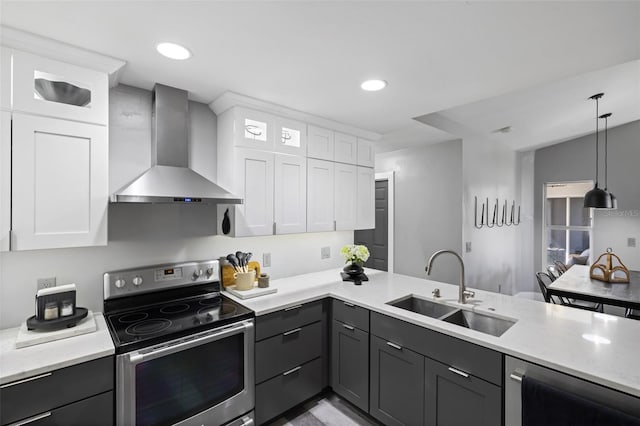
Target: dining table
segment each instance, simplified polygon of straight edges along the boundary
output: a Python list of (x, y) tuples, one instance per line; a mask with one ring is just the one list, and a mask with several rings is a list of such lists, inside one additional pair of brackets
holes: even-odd
[(590, 267), (587, 265), (573, 265), (565, 272), (548, 286), (549, 295), (593, 302), (636, 310), (640, 310), (640, 271), (630, 271), (630, 283), (624, 283), (616, 282), (610, 283), (590, 278)]

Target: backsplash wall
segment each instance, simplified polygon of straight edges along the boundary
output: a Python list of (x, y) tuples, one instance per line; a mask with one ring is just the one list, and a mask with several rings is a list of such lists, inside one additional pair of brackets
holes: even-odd
[[(103, 296), (102, 274), (107, 271), (161, 263), (216, 258), (238, 250), (251, 251), (261, 264), (263, 253), (271, 253), (272, 266), (264, 270), (274, 278), (283, 277), (342, 266), (344, 261), (338, 256), (340, 247), (353, 242), (353, 231), (242, 238), (232, 238), (215, 235), (216, 223), (216, 211), (215, 206), (114, 204), (109, 206), (109, 245), (104, 247), (76, 248), (0, 253), (0, 328), (17, 326), (33, 313), (33, 303), (37, 278), (56, 276), (58, 285), (76, 283), (78, 291), (77, 305), (101, 312)], [(110, 168), (110, 191), (113, 192), (140, 174), (150, 166), (151, 120), (151, 92), (122, 85), (110, 90)], [(212, 180), (216, 180), (216, 117), (206, 105), (190, 101), (190, 163), (195, 170)], [(331, 258), (321, 260), (320, 248), (330, 246)]]

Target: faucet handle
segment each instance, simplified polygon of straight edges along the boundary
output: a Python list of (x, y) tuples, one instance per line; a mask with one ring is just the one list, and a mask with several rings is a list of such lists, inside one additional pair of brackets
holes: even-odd
[(470, 298), (476, 297), (475, 296), (475, 292), (470, 290), (464, 290), (463, 294), (467, 297)]
[(435, 298), (437, 298), (441, 297), (440, 294), (440, 290), (441, 289), (437, 288), (433, 290), (432, 293)]

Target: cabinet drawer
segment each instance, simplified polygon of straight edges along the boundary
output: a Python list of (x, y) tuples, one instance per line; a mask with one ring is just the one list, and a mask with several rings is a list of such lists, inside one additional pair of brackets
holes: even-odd
[(91, 396), (113, 390), (114, 362), (111, 356), (98, 359), (23, 380), (7, 384), (0, 387), (0, 404), (2, 408), (0, 416), (0, 423), (5, 424), (10, 423), (36, 415)]
[(257, 424), (261, 424), (319, 393), (322, 389), (322, 367), (320, 358), (297, 367), (256, 386), (256, 403), (255, 412)]
[(263, 316), (257, 317), (256, 322), (256, 341), (260, 340), (321, 320), (323, 313), (322, 301), (308, 303), (292, 306), (276, 312)]
[(306, 326), (296, 328), (256, 343), (255, 356), (256, 373), (255, 375), (256, 383), (259, 383), (278, 374), (282, 373), (306, 362), (318, 357), (322, 355), (322, 331), (321, 322), (317, 322)]
[(502, 384), (502, 354), (498, 352), (409, 323), (376, 313), (371, 312), (371, 333), (386, 340), (393, 342), (448, 365), (498, 385)]
[(333, 299), (332, 304), (333, 319), (360, 329), (369, 332), (369, 310), (358, 306), (351, 303), (335, 299)]
[(47, 426), (83, 426), (87, 425), (98, 426), (112, 426), (114, 421), (113, 417), (114, 407), (113, 392), (109, 391), (62, 407), (54, 410), (41, 413), (23, 420), (12, 425)]

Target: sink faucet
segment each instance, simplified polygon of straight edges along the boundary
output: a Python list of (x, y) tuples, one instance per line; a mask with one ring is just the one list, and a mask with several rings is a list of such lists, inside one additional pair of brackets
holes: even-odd
[(458, 302), (462, 304), (466, 303), (467, 298), (471, 298), (475, 296), (474, 291), (466, 290), (465, 281), (464, 263), (462, 258), (455, 251), (449, 250), (440, 250), (433, 253), (428, 262), (428, 264), (425, 269), (427, 276), (431, 274), (433, 262), (437, 256), (444, 253), (448, 253), (452, 254), (459, 260), (461, 267), (461, 271), (459, 287), (459, 295)]

